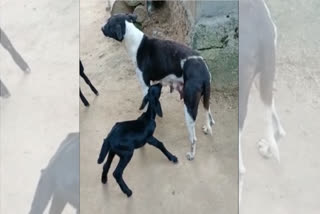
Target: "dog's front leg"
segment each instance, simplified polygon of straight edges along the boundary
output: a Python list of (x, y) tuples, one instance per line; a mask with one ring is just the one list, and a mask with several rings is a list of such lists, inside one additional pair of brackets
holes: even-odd
[(142, 91), (143, 95), (143, 98), (146, 94), (147, 95), (149, 87), (145, 81), (143, 77), (143, 75), (142, 71), (138, 68), (136, 68), (136, 74), (141, 86)]

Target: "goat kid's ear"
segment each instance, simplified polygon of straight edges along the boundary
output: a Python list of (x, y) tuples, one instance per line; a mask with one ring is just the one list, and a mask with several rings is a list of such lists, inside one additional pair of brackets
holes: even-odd
[(156, 112), (159, 117), (162, 117), (163, 115), (163, 114), (160, 102), (158, 99), (156, 102)]
[(143, 99), (142, 103), (139, 109), (139, 110), (143, 110), (149, 101), (148, 96), (147, 94)]

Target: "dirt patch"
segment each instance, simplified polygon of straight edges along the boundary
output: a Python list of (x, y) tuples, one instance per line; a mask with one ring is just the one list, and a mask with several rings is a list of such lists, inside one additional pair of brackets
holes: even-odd
[(100, 28), (108, 16), (98, 0), (93, 1), (85, 0), (81, 2), (81, 34), (81, 57), (88, 76), (101, 94), (97, 98), (81, 80), (81, 88), (91, 104), (90, 108), (85, 108), (80, 102), (81, 164), (81, 213), (137, 213), (141, 214), (158, 213), (211, 213), (213, 209), (218, 214), (228, 213), (233, 214), (237, 213), (238, 163), (238, 110), (236, 98), (219, 93), (213, 92), (211, 103), (216, 124), (213, 130), (213, 136), (204, 135), (201, 130), (205, 121), (203, 107), (199, 106), (199, 115), (196, 125), (196, 130), (198, 141), (197, 153), (194, 161), (188, 161), (185, 156), (190, 147), (183, 109), (183, 103), (179, 98), (179, 93), (170, 93), (168, 88), (164, 88), (160, 99), (164, 116), (163, 118), (157, 118), (157, 127), (155, 136), (165, 144), (169, 151), (176, 155), (180, 162), (176, 165), (172, 164), (157, 150), (147, 145), (143, 148), (136, 151), (124, 174), (124, 178), (133, 192), (132, 198), (128, 199), (120, 190), (112, 175), (118, 159), (114, 159), (109, 175), (109, 181), (108, 185), (102, 185), (100, 181), (102, 166), (96, 164), (102, 141), (116, 122), (135, 119), (142, 113), (138, 109), (142, 100), (142, 93), (134, 71), (134, 67), (124, 48), (123, 44), (107, 38), (101, 33)]

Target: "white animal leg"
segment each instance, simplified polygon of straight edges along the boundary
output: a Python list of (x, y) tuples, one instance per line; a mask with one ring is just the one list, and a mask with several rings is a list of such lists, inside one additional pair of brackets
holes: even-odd
[(211, 110), (209, 106), (209, 110), (207, 110), (205, 114), (206, 118), (206, 123), (203, 127), (203, 132), (206, 134), (210, 133), (208, 134), (212, 135), (212, 128), (211, 128), (215, 123), (215, 122), (211, 113)]
[(270, 158), (270, 157), (274, 156), (279, 163), (280, 161), (280, 155), (279, 150), (274, 134), (274, 130), (272, 118), (273, 115), (272, 106), (268, 107), (266, 116), (267, 118), (267, 124), (266, 135), (266, 139), (261, 139), (258, 143), (258, 148), (261, 155), (266, 158)]
[(241, 202), (242, 197), (242, 193), (244, 180), (244, 175), (246, 171), (243, 160), (242, 156), (241, 143), (241, 131), (239, 131), (239, 207)]
[(197, 140), (195, 132), (195, 122), (192, 118), (187, 110), (187, 108), (184, 104), (185, 117), (188, 130), (189, 134), (189, 138), (191, 145), (191, 151), (186, 154), (187, 159), (189, 160), (193, 160), (195, 156), (196, 152), (196, 142)]
[(281, 123), (275, 107), (275, 102), (273, 98), (272, 103), (272, 117), (273, 123), (274, 135), (276, 136), (276, 140), (277, 140), (285, 136), (286, 134), (286, 133)]
[(148, 87), (149, 88), (144, 81), (142, 73), (142, 71), (140, 71), (137, 67), (136, 72), (136, 74), (141, 86), (142, 91), (143, 95), (143, 96), (147, 95), (148, 91)]

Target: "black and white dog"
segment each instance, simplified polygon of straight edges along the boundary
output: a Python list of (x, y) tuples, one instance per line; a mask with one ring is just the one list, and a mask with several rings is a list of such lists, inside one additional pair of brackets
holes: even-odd
[(206, 113), (206, 123), (203, 128), (203, 132), (212, 134), (212, 128), (214, 120), (210, 110), (210, 88), (211, 76), (207, 66), (204, 60), (199, 54), (188, 47), (173, 41), (163, 40), (148, 37), (133, 24), (136, 20), (137, 16), (132, 14), (118, 14), (109, 18), (107, 22), (102, 28), (103, 34), (120, 42), (124, 42), (126, 48), (128, 53), (136, 67), (136, 73), (142, 87), (143, 95), (146, 95), (152, 82), (159, 82), (164, 86), (169, 85), (171, 89), (176, 89), (184, 100), (184, 105), (185, 117), (188, 129), (191, 146), (191, 151), (187, 153), (187, 157), (190, 161), (194, 158), (196, 151), (196, 145), (195, 122), (197, 117), (198, 107), (201, 97), (203, 97), (203, 102)]
[(266, 138), (259, 141), (258, 146), (260, 154), (267, 158), (274, 157), (280, 162), (280, 155), (278, 145), (279, 139), (287, 134), (283, 128), (276, 110), (273, 91), (276, 67), (276, 53), (277, 31), (269, 10), (264, 0), (242, 0), (239, 4), (240, 27), (239, 48), (239, 129), (239, 170), (240, 176), (239, 189), (239, 199), (241, 199), (241, 195), (243, 183), (243, 178), (246, 170), (243, 161), (241, 147), (241, 134), (244, 128), (247, 113), (250, 91), (254, 81), (259, 77), (259, 91), (261, 99), (267, 110), (265, 116), (267, 121)]

